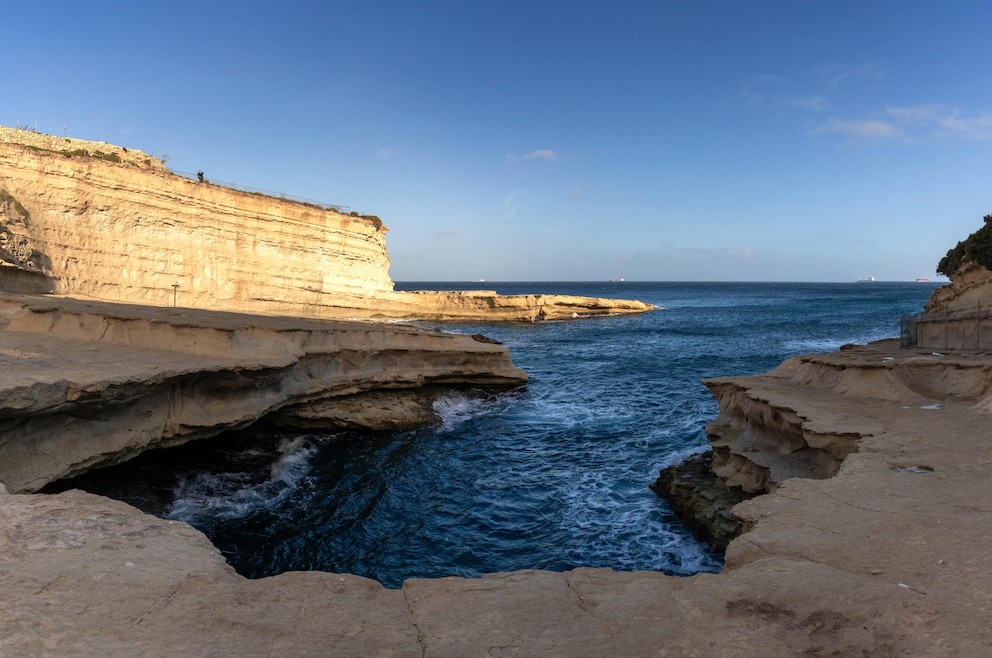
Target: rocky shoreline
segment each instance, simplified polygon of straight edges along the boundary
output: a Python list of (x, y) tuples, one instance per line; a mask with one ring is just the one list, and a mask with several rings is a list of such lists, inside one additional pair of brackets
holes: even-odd
[(724, 554), (729, 543), (743, 532), (743, 522), (732, 514), (732, 510), (737, 504), (754, 497), (757, 493), (746, 492), (738, 487), (731, 487), (712, 471), (712, 450), (702, 454), (694, 456), (679, 464), (662, 469), (657, 480), (649, 486), (657, 495), (667, 500), (673, 512), (687, 529), (698, 539), (707, 543), (711, 551)]
[[(992, 608), (992, 578), (984, 559), (992, 547), (992, 509), (979, 493), (992, 487), (992, 463), (986, 455), (987, 392), (992, 389), (992, 354), (935, 355), (883, 342), (830, 354), (799, 356), (767, 374), (709, 381), (719, 398), (721, 417), (714, 426), (734, 429), (741, 443), (730, 444), (730, 453), (753, 457), (748, 482), (766, 481), (768, 492), (734, 506), (732, 515), (743, 524), (743, 533), (728, 543), (724, 571), (681, 578), (650, 572), (622, 573), (601, 568), (561, 572), (523, 571), (469, 579), (407, 580), (401, 590), (388, 590), (373, 581), (343, 574), (291, 573), (248, 581), (232, 571), (203, 535), (182, 523), (155, 518), (125, 504), (75, 490), (52, 495), (0, 495), (0, 578), (6, 614), (0, 619), (0, 651), (13, 655), (384, 655), (676, 655), (699, 656), (818, 655), (984, 655), (992, 645), (992, 632), (985, 623)], [(807, 449), (837, 453), (837, 445), (852, 446), (831, 477), (779, 479), (791, 454), (803, 465)]]
[(445, 389), (473, 387), (505, 388), (525, 385), (528, 375), (513, 365), (505, 346), (468, 336), (424, 330), (401, 324), (298, 319), (125, 305), (0, 293), (0, 366), (0, 480), (10, 492), (34, 492), (51, 482), (128, 459), (152, 448), (173, 446), (266, 421), (275, 425), (303, 429), (355, 429), (396, 430), (437, 422), (432, 403)]
[[(30, 495), (52, 482), (143, 453), (249, 426), (261, 419), (288, 427), (392, 429), (432, 422), (432, 397), (445, 387), (516, 387), (528, 381), (503, 347), (490, 341), (395, 324), (313, 319), (351, 317), (535, 320), (651, 310), (638, 302), (527, 295), (509, 299), (491, 293), (393, 293), (382, 222), (309, 205), (247, 194), (174, 176), (145, 154), (98, 143), (43, 141), (3, 128), (0, 133), (0, 288), (10, 291), (55, 292), (94, 300), (0, 293), (0, 654), (16, 656), (522, 656), (533, 655), (782, 656), (982, 656), (992, 653), (992, 574), (986, 560), (992, 549), (992, 469), (986, 428), (992, 404), (992, 353), (900, 350), (894, 340), (797, 357), (764, 374), (706, 380), (721, 410), (707, 428), (713, 456), (671, 471), (655, 489), (688, 499), (684, 515), (726, 553), (724, 571), (684, 578), (586, 568), (565, 572), (523, 571), (473, 578), (409, 579), (398, 591), (350, 574), (292, 572), (251, 581), (235, 573), (204, 535), (184, 523), (157, 518), (127, 504), (77, 490)], [(935, 295), (944, 311), (980, 299), (989, 274), (972, 268), (961, 286)]]

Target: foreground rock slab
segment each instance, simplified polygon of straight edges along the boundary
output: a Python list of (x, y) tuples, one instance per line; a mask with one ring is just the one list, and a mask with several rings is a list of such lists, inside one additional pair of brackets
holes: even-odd
[(313, 320), (125, 305), (38, 296), (0, 294), (0, 479), (12, 493), (35, 491), (52, 481), (125, 460), (151, 448), (175, 445), (240, 428), (262, 420), (309, 429), (361, 428), (396, 429), (426, 425), (435, 420), (431, 404), (442, 391), (449, 388), (522, 386), (527, 375), (512, 364), (506, 347), (463, 335), (431, 331), (398, 324)]
[[(889, 349), (883, 344), (843, 352), (844, 378), (825, 366), (819, 379), (800, 363), (734, 382), (740, 408), (751, 389), (755, 400), (773, 401), (779, 415), (816, 430), (836, 423), (859, 433), (859, 437), (831, 478), (779, 480), (770, 492), (735, 507), (747, 530), (728, 547), (724, 572), (677, 579), (653, 572), (619, 573), (604, 569), (581, 569), (564, 573), (525, 571), (468, 579), (408, 580), (400, 591), (358, 577), (323, 573), (290, 573), (251, 582), (235, 574), (201, 534), (183, 524), (150, 517), (126, 505), (77, 491), (54, 495), (0, 495), (0, 654), (28, 656), (184, 655), (407, 656), (606, 656), (985, 656), (992, 650), (992, 572), (987, 563), (992, 547), (992, 459), (989, 455), (986, 405), (980, 392), (939, 390), (939, 373), (975, 372), (992, 365), (991, 356), (937, 357)], [(895, 388), (856, 385), (859, 370), (868, 380), (882, 374), (896, 382), (913, 381), (916, 399), (902, 399)], [(932, 373), (920, 388), (919, 372)]]

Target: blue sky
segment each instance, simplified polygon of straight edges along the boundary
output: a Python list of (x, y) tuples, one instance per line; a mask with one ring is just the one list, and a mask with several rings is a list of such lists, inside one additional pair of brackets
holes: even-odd
[(586, 280), (847, 281), (870, 275), (889, 281), (931, 276), (940, 257), (992, 213), (992, 3), (888, 1), (674, 2), (493, 1), (407, 2), (37, 2), (5, 6), (0, 54), (6, 64), (0, 95), (0, 124), (37, 126), (40, 131), (120, 144), (163, 156), (175, 171), (206, 171), (207, 177), (344, 205), (382, 218), (390, 228), (391, 277), (395, 280)]

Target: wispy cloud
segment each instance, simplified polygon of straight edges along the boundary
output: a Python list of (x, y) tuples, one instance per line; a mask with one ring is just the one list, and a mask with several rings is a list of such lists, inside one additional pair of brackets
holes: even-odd
[(885, 75), (887, 67), (883, 62), (872, 60), (867, 60), (858, 64), (852, 65), (834, 65), (824, 66), (816, 69), (816, 74), (831, 87), (837, 87), (841, 86), (849, 81), (861, 78), (871, 78), (876, 79), (881, 78)]
[(789, 99), (785, 102), (789, 106), (801, 109), (806, 109), (816, 111), (825, 111), (830, 107), (827, 99), (821, 96), (808, 96)]
[(458, 237), (459, 233), (458, 229), (448, 229), (442, 231), (436, 232), (434, 235), (435, 239), (441, 241), (450, 239)]
[(744, 79), (741, 84), (741, 95), (747, 104), (760, 108), (780, 108), (819, 111), (826, 111), (829, 107), (829, 102), (825, 97), (817, 95), (803, 95), (789, 92), (780, 88), (786, 84), (786, 80), (780, 76), (772, 74), (763, 74)]
[(943, 106), (935, 104), (925, 104), (909, 107), (896, 107), (888, 106), (879, 113), (894, 120), (907, 125), (922, 125), (937, 120), (944, 110)]
[(831, 119), (811, 130), (811, 134), (836, 133), (844, 135), (850, 138), (871, 140), (888, 139), (900, 137), (904, 134), (899, 128), (885, 121), (873, 120), (849, 120)]
[(393, 147), (386, 147), (382, 148), (375, 152), (375, 157), (380, 158), (390, 158), (397, 154), (397, 149)]
[(514, 218), (519, 210), (536, 202), (533, 201), (527, 201), (523, 199), (527, 192), (514, 192), (505, 196), (502, 202), (505, 218), (510, 219)]
[(537, 160), (554, 161), (559, 159), (559, 156), (557, 152), (551, 149), (539, 149), (521, 156), (510, 154), (506, 156), (506, 160)]
[(923, 104), (914, 106), (900, 107), (889, 106), (862, 119), (849, 120), (832, 118), (810, 130), (810, 134), (838, 133), (852, 140), (863, 140), (874, 141), (896, 139), (909, 143), (916, 143), (950, 138), (972, 140), (992, 141), (992, 112), (982, 111), (969, 116), (956, 107), (936, 104)]
[(992, 112), (984, 111), (973, 117), (962, 117), (959, 111), (954, 110), (949, 114), (942, 117), (937, 120), (940, 131), (944, 134), (970, 139), (988, 140), (992, 141)]

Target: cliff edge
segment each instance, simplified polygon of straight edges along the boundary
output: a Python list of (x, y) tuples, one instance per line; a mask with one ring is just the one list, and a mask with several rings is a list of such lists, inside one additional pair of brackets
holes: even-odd
[(385, 237), (388, 230), (378, 218), (355, 216), (327, 207), (245, 192), (173, 175), (158, 160), (136, 150), (0, 127), (0, 289), (16, 292), (53, 293), (114, 302), (307, 317), (364, 318), (368, 317), (531, 321), (651, 310), (653, 306), (634, 301), (563, 297), (547, 295), (500, 296), (491, 291), (406, 293), (393, 291)]

